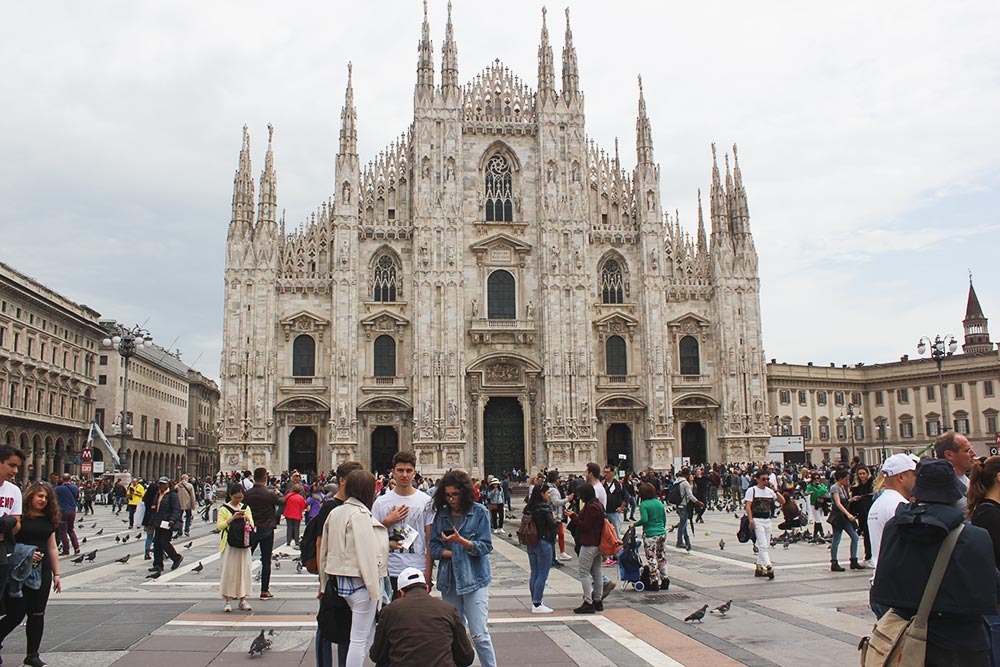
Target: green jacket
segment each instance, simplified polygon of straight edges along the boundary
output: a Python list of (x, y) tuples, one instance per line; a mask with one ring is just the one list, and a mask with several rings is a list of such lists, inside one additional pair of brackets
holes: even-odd
[(643, 526), (643, 537), (654, 537), (666, 534), (666, 513), (663, 503), (657, 499), (653, 498), (642, 501), (639, 506), (640, 514), (640, 520), (635, 522), (634, 527)]
[(828, 487), (822, 483), (816, 485), (809, 483), (806, 487), (806, 492), (810, 497), (810, 503), (814, 506), (819, 498), (829, 493)]

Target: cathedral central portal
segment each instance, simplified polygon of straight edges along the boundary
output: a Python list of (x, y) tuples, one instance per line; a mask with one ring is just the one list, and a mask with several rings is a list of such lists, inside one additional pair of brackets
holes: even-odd
[(513, 397), (490, 397), (484, 409), (483, 416), (484, 474), (500, 477), (514, 469), (521, 471), (525, 470), (525, 460), (524, 415), (518, 399)]

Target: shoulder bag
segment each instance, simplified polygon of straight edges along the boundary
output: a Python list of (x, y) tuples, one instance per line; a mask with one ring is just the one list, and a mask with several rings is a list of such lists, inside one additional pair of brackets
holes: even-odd
[(870, 636), (862, 638), (858, 648), (861, 652), (861, 667), (923, 667), (925, 663), (928, 619), (935, 599), (955, 546), (964, 527), (961, 523), (947, 535), (939, 551), (916, 613), (908, 620), (896, 613), (895, 609), (891, 609), (876, 623)]

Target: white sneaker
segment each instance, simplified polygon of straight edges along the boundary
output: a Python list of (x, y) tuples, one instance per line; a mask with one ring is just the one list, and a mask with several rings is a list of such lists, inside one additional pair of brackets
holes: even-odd
[(565, 552), (561, 552), (557, 557), (558, 560), (565, 561), (571, 560), (572, 558), (570, 555)]
[(555, 611), (543, 604), (539, 604), (538, 606), (533, 606), (531, 613), (536, 614), (547, 614), (552, 613)]

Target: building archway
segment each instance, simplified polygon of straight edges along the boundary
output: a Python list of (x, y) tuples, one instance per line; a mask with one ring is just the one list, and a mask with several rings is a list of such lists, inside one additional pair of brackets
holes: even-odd
[[(614, 423), (609, 426), (606, 433), (606, 464), (614, 468), (620, 467), (626, 470), (635, 469), (632, 441), (632, 430), (626, 423)], [(621, 458), (624, 454), (625, 458)]]
[(371, 466), (373, 473), (382, 474), (392, 468), (394, 455), (399, 451), (399, 435), (394, 427), (382, 425), (375, 428), (371, 435)]
[(483, 438), (484, 474), (500, 477), (514, 469), (525, 470), (524, 414), (517, 397), (501, 396), (489, 398), (483, 412)]
[(300, 473), (309, 475), (310, 479), (316, 475), (317, 457), (317, 435), (315, 430), (308, 426), (296, 426), (289, 435), (289, 447), (288, 451), (289, 471), (296, 470)]
[(682, 457), (686, 457), (690, 459), (690, 463), (694, 465), (707, 463), (707, 434), (703, 425), (699, 422), (685, 422), (682, 428), (681, 434), (682, 448), (681, 446)]
[(845, 463), (850, 462), (850, 453), (848, 447), (840, 447), (840, 462)]

